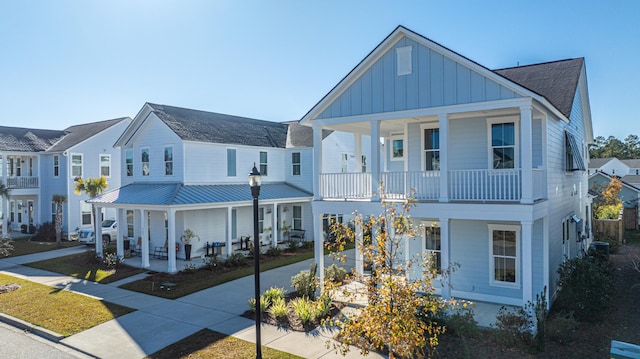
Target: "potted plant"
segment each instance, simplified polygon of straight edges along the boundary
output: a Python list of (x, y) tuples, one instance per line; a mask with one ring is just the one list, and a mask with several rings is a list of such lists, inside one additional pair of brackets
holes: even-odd
[(200, 237), (194, 233), (191, 229), (186, 229), (180, 239), (184, 244), (185, 256), (185, 260), (190, 261), (191, 259), (191, 255), (192, 245), (191, 243), (193, 239), (197, 238), (198, 241), (200, 241)]
[(281, 226), (284, 241), (288, 241), (289, 239), (290, 232), (289, 231), (291, 230), (292, 226), (286, 224), (286, 220), (283, 220), (282, 227)]

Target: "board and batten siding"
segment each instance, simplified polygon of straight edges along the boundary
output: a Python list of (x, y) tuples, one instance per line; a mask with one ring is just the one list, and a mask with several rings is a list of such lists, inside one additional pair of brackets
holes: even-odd
[[(329, 118), (360, 115), (375, 113), (397, 111), (507, 99), (511, 99), (520, 96), (512, 91), (466, 66), (459, 63), (437, 51), (404, 37), (385, 53), (318, 116), (318, 118)], [(397, 75), (397, 63), (396, 48), (411, 46), (412, 72), (407, 75)]]

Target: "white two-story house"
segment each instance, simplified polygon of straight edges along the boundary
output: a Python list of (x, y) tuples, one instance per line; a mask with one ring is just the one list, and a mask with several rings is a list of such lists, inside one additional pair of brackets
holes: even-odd
[[(445, 286), (437, 290), (442, 296), (522, 306), (546, 289), (550, 299), (557, 291), (557, 269), (564, 260), (582, 255), (590, 236), (584, 218), (590, 218), (590, 202), (587, 196), (587, 145), (593, 138), (584, 58), (578, 58), (497, 70), (491, 70), (401, 25), (386, 38), (301, 119), (301, 125), (313, 127), (314, 143), (313, 217), (316, 242), (316, 259), (323, 269), (323, 221), (327, 213), (358, 213), (377, 215), (381, 210), (380, 201), (403, 200), (414, 189), (417, 206), (411, 210), (412, 222), (426, 226), (421, 238), (405, 240), (405, 254), (432, 253), (443, 270), (455, 262), (461, 266), (450, 278), (451, 287)], [(352, 134), (359, 154), (369, 145), (366, 172), (357, 167), (346, 172), (326, 167), (322, 157), (324, 143), (319, 140), (325, 130)], [(385, 193), (378, 193), (379, 182), (385, 187)], [(362, 262), (357, 261), (357, 270), (363, 272)], [(361, 141), (364, 136), (377, 140)]]
[[(2, 216), (2, 232), (5, 236), (10, 230), (17, 231), (25, 224), (31, 231), (42, 223), (55, 221), (55, 206), (52, 200), (53, 195), (64, 195), (67, 201), (63, 204), (63, 232), (71, 232), (80, 227), (92, 225), (91, 206), (84, 201), (89, 198), (84, 194), (79, 196), (74, 194), (74, 178), (80, 178), (106, 176), (110, 187), (118, 188), (120, 184), (120, 152), (114, 150), (113, 145), (130, 122), (131, 118), (127, 117), (72, 126), (64, 130), (48, 130), (11, 127), (0, 127), (0, 180), (9, 188), (10, 199), (2, 199), (1, 213), (6, 214)], [(103, 213), (101, 217), (114, 216), (114, 213)]]
[(100, 210), (110, 208), (116, 210), (120, 225), (117, 242), (118, 255), (123, 255), (125, 240), (140, 249), (141, 266), (148, 267), (150, 258), (166, 247), (167, 272), (177, 272), (176, 258), (186, 258), (185, 247), (180, 242), (181, 235), (189, 228), (201, 239), (192, 244), (191, 257), (206, 255), (206, 244), (219, 246), (223, 255), (229, 255), (241, 248), (245, 239), (253, 234), (252, 195), (247, 181), (254, 164), (263, 176), (259, 200), (259, 231), (262, 245), (276, 245), (283, 240), (283, 224), (306, 232), (306, 240), (313, 240), (313, 223), (311, 219), (312, 179), (312, 137), (310, 129), (295, 123), (279, 123), (163, 105), (146, 103), (115, 144), (121, 150), (121, 187), (107, 192), (91, 202)]

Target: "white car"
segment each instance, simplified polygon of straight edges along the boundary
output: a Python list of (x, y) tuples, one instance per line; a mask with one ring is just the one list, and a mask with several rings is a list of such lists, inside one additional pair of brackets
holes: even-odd
[[(103, 245), (104, 246), (108, 245), (111, 241), (111, 240), (117, 236), (117, 222), (114, 220), (104, 220), (101, 225)], [(78, 242), (81, 243), (87, 244), (87, 245), (95, 243), (95, 235), (94, 230), (91, 226), (90, 228), (83, 228), (78, 231)]]

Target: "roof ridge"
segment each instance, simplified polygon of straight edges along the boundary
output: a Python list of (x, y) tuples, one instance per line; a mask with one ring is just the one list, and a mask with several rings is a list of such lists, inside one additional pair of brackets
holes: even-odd
[(583, 60), (584, 62), (584, 57), (579, 57), (577, 58), (569, 58), (557, 60), (553, 60), (544, 62), (529, 64), (525, 65), (521, 65), (509, 67), (494, 69), (490, 71), (499, 71), (513, 69), (519, 69), (529, 67), (544, 65), (563, 62), (570, 61), (579, 60)]

